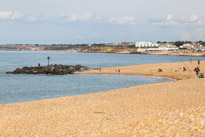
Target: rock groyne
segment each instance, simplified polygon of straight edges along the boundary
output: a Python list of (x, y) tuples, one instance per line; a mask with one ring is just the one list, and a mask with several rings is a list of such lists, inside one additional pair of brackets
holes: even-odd
[(72, 74), (77, 71), (83, 71), (88, 69), (88, 67), (79, 65), (71, 66), (73, 65), (60, 65), (54, 64), (56, 65), (41, 66), (33, 67), (29, 67), (17, 68), (12, 72), (6, 72), (6, 74), (50, 74), (57, 75)]

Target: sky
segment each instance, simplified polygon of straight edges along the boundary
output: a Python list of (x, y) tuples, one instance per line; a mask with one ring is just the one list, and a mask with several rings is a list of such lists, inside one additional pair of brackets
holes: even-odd
[(135, 42), (140, 41), (150, 41), (154, 42), (159, 41), (175, 41), (179, 40), (188, 41), (196, 41), (200, 40), (205, 41), (205, 13), (204, 9), (205, 5), (205, 0), (0, 0), (0, 44), (78, 44), (87, 43), (87, 44), (98, 43), (131, 41)]

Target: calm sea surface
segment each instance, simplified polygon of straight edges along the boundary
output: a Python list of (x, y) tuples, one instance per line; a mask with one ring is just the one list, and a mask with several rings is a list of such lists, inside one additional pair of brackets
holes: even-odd
[(193, 61), (198, 59), (205, 60), (204, 57), (188, 57), (148, 55), (124, 54), (115, 54), (93, 53), (69, 53), (47, 52), (16, 51), (0, 51), (0, 104), (4, 104), (37, 100), (66, 96), (70, 96), (75, 95), (91, 93), (109, 90), (114, 89), (124, 88), (132, 86), (163, 82), (170, 81), (172, 80), (168, 78), (164, 78), (141, 76), (137, 75), (133, 76), (113, 75), (77, 75), (79, 74), (71, 75), (56, 76), (46, 75), (30, 75), (22, 74), (18, 75), (6, 74), (4, 73), (8, 71), (12, 71), (18, 67), (21, 68), (24, 66), (37, 66), (39, 62), (42, 65), (47, 65), (47, 56), (51, 56), (50, 64), (55, 64), (74, 65), (78, 64), (87, 66), (91, 68), (97, 68), (100, 66), (103, 68), (108, 67), (125, 66), (129, 65), (144, 64), (159, 63), (188, 61), (192, 58)]

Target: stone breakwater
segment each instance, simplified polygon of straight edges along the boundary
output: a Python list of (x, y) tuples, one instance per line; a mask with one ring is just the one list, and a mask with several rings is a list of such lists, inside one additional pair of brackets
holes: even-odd
[(6, 72), (6, 74), (71, 74), (77, 71), (82, 71), (88, 69), (88, 67), (79, 65), (72, 66), (70, 65), (60, 65), (54, 64), (56, 65), (41, 66), (33, 67), (29, 67), (17, 68), (12, 72)]

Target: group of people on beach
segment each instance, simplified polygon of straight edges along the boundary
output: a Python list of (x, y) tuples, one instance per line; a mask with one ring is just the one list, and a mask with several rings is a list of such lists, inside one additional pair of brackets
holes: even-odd
[[(198, 76), (200, 72), (200, 67), (199, 69), (200, 63), (200, 59), (198, 59), (198, 66), (193, 70), (195, 71), (197, 76)], [(202, 72), (200, 75), (201, 78), (204, 78), (204, 74)], [(190, 61), (191, 63), (191, 58)]]
[[(200, 71), (200, 60), (199, 58), (197, 64), (199, 65), (193, 70), (195, 71), (197, 76), (199, 75)], [(201, 78), (205, 78), (204, 77), (203, 73), (200, 74)], [(187, 71), (186, 70), (186, 67), (183, 67), (183, 72)], [(190, 58), (190, 63), (192, 63), (192, 58)], [(176, 72), (176, 71), (175, 70), (175, 72)]]
[[(200, 59), (198, 59), (198, 65), (200, 65)], [(190, 58), (190, 63), (192, 63), (192, 58)]]

